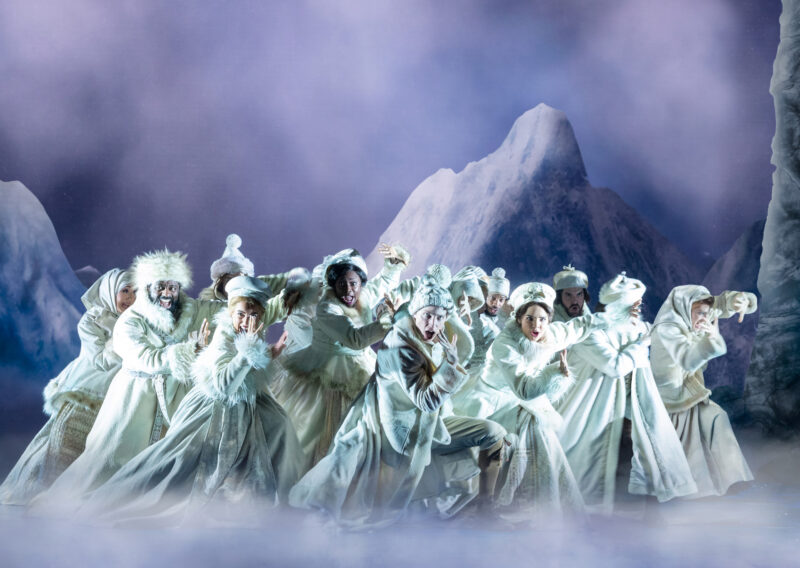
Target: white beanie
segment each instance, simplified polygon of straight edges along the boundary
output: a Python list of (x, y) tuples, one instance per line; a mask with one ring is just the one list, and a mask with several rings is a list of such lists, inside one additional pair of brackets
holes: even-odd
[(421, 285), (417, 289), (408, 305), (408, 313), (412, 315), (424, 308), (430, 306), (442, 307), (449, 312), (453, 309), (454, 305), (452, 298), (448, 289), (441, 286), (437, 281), (436, 277), (427, 273), (422, 278)]
[(233, 278), (226, 284), (225, 289), (229, 301), (239, 297), (247, 298), (251, 298), (264, 307), (272, 295), (271, 287), (265, 282), (259, 279), (248, 276), (238, 276)]
[(607, 305), (617, 302), (620, 302), (625, 305), (631, 305), (642, 298), (646, 290), (645, 285), (639, 280), (627, 277), (624, 271), (606, 283), (601, 288), (599, 294), (599, 300), (602, 304)]
[(426, 275), (431, 276), (442, 288), (449, 288), (452, 281), (452, 275), (450, 269), (446, 266), (442, 264), (434, 264), (429, 266), (426, 272)]
[(183, 288), (189, 288), (192, 284), (191, 270), (186, 260), (186, 255), (178, 252), (171, 252), (165, 249), (160, 251), (153, 251), (138, 256), (134, 259), (130, 270), (134, 275), (134, 281), (136, 288), (140, 291), (145, 290), (148, 285), (159, 281), (178, 281)]
[(333, 266), (343, 264), (351, 264), (363, 271), (364, 275), (368, 275), (367, 265), (360, 253), (356, 250), (351, 248), (349, 249), (345, 249), (331, 256), (326, 256), (323, 262), (325, 266), (324, 274), (326, 281), (330, 271)]
[(562, 290), (568, 288), (588, 288), (588, 278), (585, 273), (576, 269), (570, 264), (563, 266), (563, 270), (557, 273), (553, 279), (555, 290)]
[(239, 248), (242, 244), (241, 238), (236, 234), (229, 234), (226, 239), (226, 247), (223, 253), (222, 257), (213, 262), (210, 268), (211, 279), (216, 280), (224, 274), (235, 274), (242, 273), (250, 277), (254, 276), (254, 268), (253, 263), (240, 252)]
[(509, 302), (515, 310), (525, 304), (531, 302), (540, 302), (545, 304), (552, 309), (556, 294), (552, 287), (546, 284), (537, 282), (532, 282), (518, 286), (512, 293), (510, 297)]
[(488, 294), (500, 294), (507, 297), (509, 296), (510, 288), (510, 281), (505, 276), (505, 270), (502, 268), (495, 268), (488, 280)]

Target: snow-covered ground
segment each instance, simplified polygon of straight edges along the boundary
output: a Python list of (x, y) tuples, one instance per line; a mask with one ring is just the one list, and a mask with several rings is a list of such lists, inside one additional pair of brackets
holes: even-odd
[(797, 444), (767, 440), (747, 431), (740, 438), (757, 480), (749, 486), (723, 498), (666, 503), (647, 511), (644, 518), (596, 518), (584, 526), (547, 526), (515, 530), (501, 524), (483, 525), (475, 519), (395, 526), (382, 531), (365, 533), (340, 533), (299, 512), (274, 515), (255, 525), (223, 528), (139, 529), (94, 528), (72, 522), (27, 518), (17, 509), (0, 509), (0, 565), (7, 567), (26, 566), (149, 566), (347, 566), (614, 566), (618, 568), (649, 566), (796, 566), (800, 543), (800, 448)]

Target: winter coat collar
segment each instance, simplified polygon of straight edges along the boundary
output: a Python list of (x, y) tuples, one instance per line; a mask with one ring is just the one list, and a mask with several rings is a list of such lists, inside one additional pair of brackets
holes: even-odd
[(180, 292), (181, 314), (176, 322), (171, 313), (167, 310), (151, 302), (146, 292), (138, 294), (134, 304), (128, 309), (140, 316), (162, 335), (173, 337), (177, 341), (182, 341), (188, 334), (190, 326), (193, 322), (196, 310), (196, 306), (193, 299), (189, 298), (185, 293)]

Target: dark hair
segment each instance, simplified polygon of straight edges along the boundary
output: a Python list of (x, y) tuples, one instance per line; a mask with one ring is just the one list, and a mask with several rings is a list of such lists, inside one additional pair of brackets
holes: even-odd
[(521, 305), (515, 312), (515, 319), (518, 325), (521, 325), (521, 321), (522, 317), (527, 311), (531, 306), (535, 305), (541, 307), (548, 315), (549, 320), (552, 321), (553, 311), (551, 307), (547, 304), (543, 302), (537, 301), (530, 301)]
[(714, 305), (714, 297), (710, 296), (694, 302), (692, 304), (693, 307), (695, 304), (708, 305), (711, 307), (715, 306)]
[[(584, 295), (584, 301), (585, 305), (589, 305), (591, 301), (591, 297), (587, 288), (582, 288)], [(556, 290), (556, 298), (555, 303), (559, 304), (563, 306), (564, 305), (562, 301), (562, 295), (564, 290)]]
[(361, 280), (362, 284), (367, 281), (367, 277), (364, 271), (360, 268), (350, 263), (334, 264), (327, 270), (326, 280), (327, 284), (333, 289), (337, 280), (349, 271), (353, 271), (357, 273)]

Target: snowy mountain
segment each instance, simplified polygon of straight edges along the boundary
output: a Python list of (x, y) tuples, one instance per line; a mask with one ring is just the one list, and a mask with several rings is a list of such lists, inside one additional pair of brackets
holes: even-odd
[(21, 375), (36, 381), (45, 381), (78, 355), (80, 347), (76, 327), (83, 310), (79, 299), (85, 289), (78, 280), (64, 255), (52, 224), (41, 204), (21, 182), (0, 182), (0, 271), (0, 370), (4, 378)]
[[(746, 317), (742, 323), (738, 324), (738, 318), (732, 318), (720, 321), (720, 331), (726, 341), (728, 349), (726, 356), (711, 360), (704, 374), (707, 386), (714, 391), (714, 400), (721, 403), (730, 410), (730, 405), (725, 405), (726, 400), (739, 401), (743, 392), (746, 372), (750, 362), (750, 356), (755, 338), (760, 309), (754, 314)], [(758, 293), (756, 285), (761, 254), (765, 220), (761, 220), (753, 224), (737, 239), (728, 252), (719, 258), (711, 268), (702, 283), (715, 295), (727, 290), (737, 290)]]
[[(439, 170), (417, 187), (379, 241), (404, 244), (413, 256), (407, 275), (422, 273), (430, 263), (441, 262), (456, 270), (467, 264), (478, 264), (488, 271), (497, 266), (505, 267), (513, 286), (532, 280), (551, 282), (553, 274), (569, 263), (586, 272), (590, 279), (590, 292), (595, 299), (601, 284), (623, 269), (647, 285), (645, 315), (651, 320), (672, 286), (698, 281), (702, 275), (697, 267), (670, 242), (611, 190), (590, 185), (573, 129), (563, 113), (541, 103), (517, 119), (505, 140), (497, 150), (481, 160), (469, 164), (459, 174), (447, 169)], [(382, 263), (375, 249), (367, 258), (370, 271), (377, 270)]]

